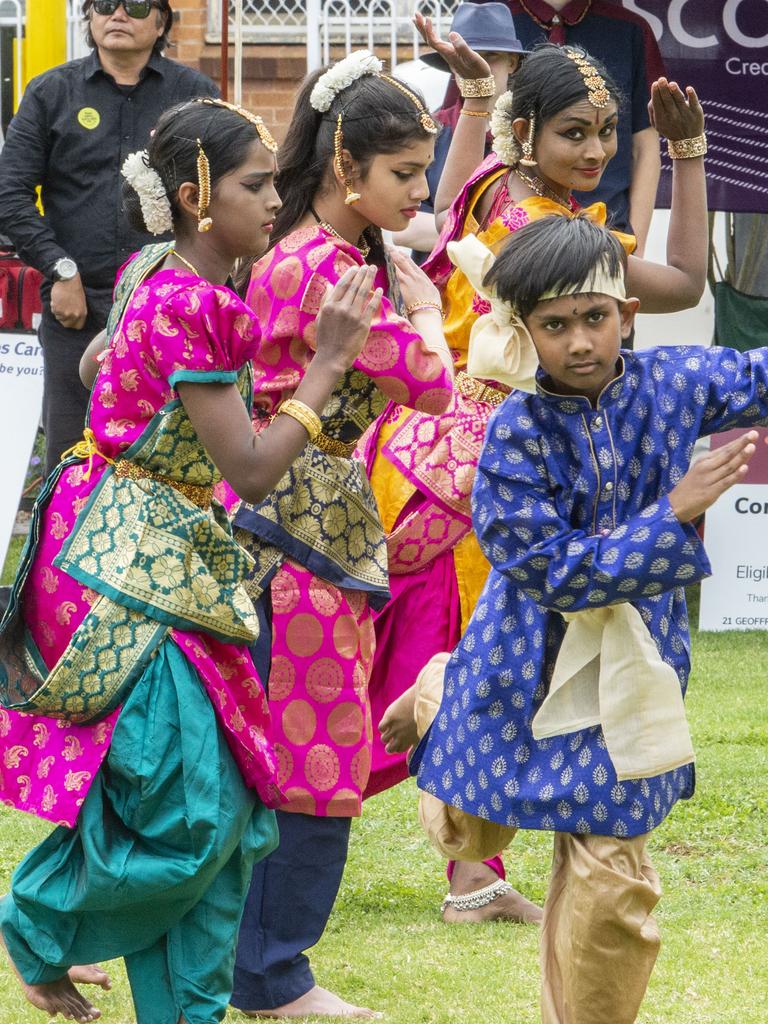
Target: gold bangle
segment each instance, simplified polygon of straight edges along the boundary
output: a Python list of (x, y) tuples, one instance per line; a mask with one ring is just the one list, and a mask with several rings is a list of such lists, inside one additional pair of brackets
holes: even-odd
[(456, 81), (462, 98), (485, 98), (494, 97), (496, 90), (496, 79), (492, 76), (475, 79), (466, 79), (456, 76)]
[(445, 319), (445, 315), (443, 311), (442, 307), (439, 303), (428, 300), (418, 300), (405, 307), (405, 316), (409, 318), (416, 312), (420, 310), (433, 309), (439, 312), (442, 318)]
[(679, 159), (689, 159), (704, 156), (707, 151), (707, 144), (706, 133), (700, 135), (692, 138), (677, 140), (668, 140), (668, 153), (670, 158), (674, 160)]
[(287, 399), (281, 403), (275, 415), (285, 414), (296, 420), (306, 429), (310, 441), (314, 441), (322, 432), (322, 423), (320, 418), (307, 404), (295, 399)]
[(478, 111), (470, 110), (463, 108), (460, 111), (460, 115), (475, 117), (489, 118), (491, 115), (491, 111)]

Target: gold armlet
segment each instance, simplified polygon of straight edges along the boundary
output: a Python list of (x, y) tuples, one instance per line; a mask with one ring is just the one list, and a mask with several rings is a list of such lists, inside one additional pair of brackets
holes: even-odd
[(291, 417), (301, 424), (308, 433), (310, 441), (314, 441), (322, 432), (322, 425), (320, 417), (307, 404), (295, 399), (286, 399), (278, 408), (276, 415), (285, 414)]
[(496, 90), (496, 82), (493, 76), (475, 79), (466, 79), (456, 76), (456, 81), (462, 98), (485, 98), (494, 97)]
[(680, 159), (689, 159), (704, 156), (707, 151), (707, 144), (706, 133), (693, 138), (677, 140), (668, 140), (668, 153), (671, 159), (675, 160)]

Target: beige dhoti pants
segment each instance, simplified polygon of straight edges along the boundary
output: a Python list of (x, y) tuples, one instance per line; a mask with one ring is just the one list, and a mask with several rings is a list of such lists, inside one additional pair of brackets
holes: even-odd
[(542, 1024), (634, 1024), (660, 947), (659, 932), (651, 913), (661, 894), (659, 879), (646, 854), (647, 835), (622, 840), (604, 836), (555, 833), (551, 881), (544, 909), (540, 946)]

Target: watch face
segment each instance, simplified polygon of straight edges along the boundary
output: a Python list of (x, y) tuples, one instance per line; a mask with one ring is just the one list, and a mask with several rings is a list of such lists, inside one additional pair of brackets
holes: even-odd
[(59, 280), (69, 280), (75, 277), (78, 272), (77, 266), (73, 259), (63, 258), (56, 263), (54, 269), (56, 275)]

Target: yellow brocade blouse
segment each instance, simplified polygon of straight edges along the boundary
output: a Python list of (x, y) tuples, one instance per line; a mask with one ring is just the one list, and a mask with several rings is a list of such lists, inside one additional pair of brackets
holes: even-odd
[[(552, 215), (570, 215), (563, 206), (545, 197), (534, 196), (523, 200), (509, 207), (482, 231), (474, 212), (479, 201), (488, 189), (506, 173), (507, 168), (501, 168), (479, 184), (469, 202), (461, 238), (472, 233), (496, 254), (509, 235), (527, 223)], [(444, 292), (444, 307), (446, 311), (445, 336), (452, 351), (457, 369), (465, 369), (471, 328), (478, 316), (488, 311), (487, 303), (476, 294), (472, 285), (460, 270), (455, 269), (448, 280)], [(605, 226), (607, 214), (605, 204), (599, 202), (579, 211), (601, 226)], [(630, 255), (636, 247), (635, 236), (615, 231), (615, 235)]]

